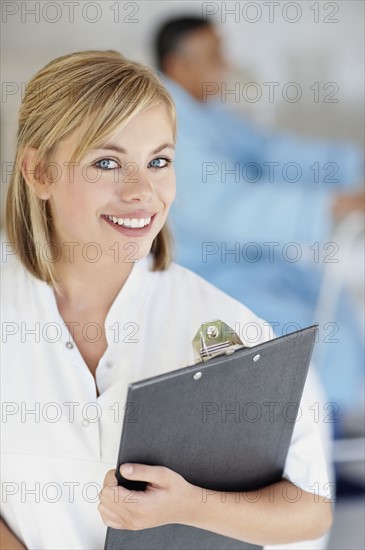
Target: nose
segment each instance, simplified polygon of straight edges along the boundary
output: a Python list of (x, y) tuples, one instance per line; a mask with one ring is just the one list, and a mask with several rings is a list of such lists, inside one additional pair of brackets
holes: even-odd
[(131, 202), (137, 201), (142, 202), (146, 202), (150, 201), (154, 193), (154, 188), (149, 178), (149, 174), (139, 168), (136, 163), (128, 163), (125, 167), (125, 173), (122, 180), (118, 186), (118, 191), (121, 197), (124, 201)]

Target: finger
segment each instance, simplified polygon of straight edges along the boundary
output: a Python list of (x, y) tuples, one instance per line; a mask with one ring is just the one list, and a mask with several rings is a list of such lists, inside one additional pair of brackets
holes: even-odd
[(166, 486), (170, 479), (171, 474), (171, 470), (165, 467), (161, 466), (152, 466), (143, 464), (135, 463), (126, 463), (121, 465), (119, 470), (122, 476), (128, 479), (132, 480), (145, 481), (154, 485), (159, 486)]
[(99, 505), (98, 506), (98, 510), (103, 521), (105, 525), (119, 529), (124, 528), (125, 523), (124, 522), (123, 518), (121, 516), (114, 513), (107, 508), (101, 504)]
[(125, 507), (135, 507), (137, 503), (141, 503), (147, 497), (145, 491), (137, 491), (128, 489), (122, 486), (112, 486), (112, 487), (103, 489), (100, 502), (105, 504), (108, 507), (114, 506), (119, 503)]
[(109, 470), (105, 476), (104, 480), (103, 489), (105, 488), (109, 488), (113, 486), (116, 486), (118, 483), (117, 479), (115, 475), (115, 470)]

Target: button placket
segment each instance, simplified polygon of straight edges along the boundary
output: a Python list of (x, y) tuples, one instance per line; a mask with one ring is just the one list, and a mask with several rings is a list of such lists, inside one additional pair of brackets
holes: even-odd
[(82, 410), (85, 403), (95, 402), (98, 403), (98, 398), (95, 398), (95, 385), (91, 374), (73, 338), (72, 332), (64, 321), (59, 311), (54, 291), (50, 285), (43, 283), (42, 288), (47, 306), (50, 322), (57, 323), (60, 328), (60, 337), (57, 342), (60, 351), (64, 358), (65, 364), (62, 370), (62, 376), (76, 385), (80, 384), (79, 389), (79, 397), (75, 396), (74, 400), (79, 405), (75, 413), (74, 423), (70, 423), (70, 429), (74, 429), (79, 428), (83, 434), (84, 443), (89, 450), (91, 456), (97, 460), (101, 460), (101, 449), (100, 420), (88, 419), (87, 413)]

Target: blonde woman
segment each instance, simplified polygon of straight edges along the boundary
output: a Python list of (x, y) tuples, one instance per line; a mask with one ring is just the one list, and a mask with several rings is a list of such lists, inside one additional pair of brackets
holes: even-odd
[[(137, 505), (128, 498), (128, 491), (120, 486), (120, 498), (114, 501), (115, 470), (128, 383), (193, 363), (192, 339), (201, 323), (218, 317), (239, 330), (245, 345), (254, 345), (273, 336), (269, 326), (248, 309), (190, 271), (172, 262), (170, 234), (165, 222), (176, 191), (173, 160), (176, 137), (175, 109), (171, 97), (151, 70), (110, 50), (77, 52), (57, 58), (40, 70), (29, 82), (20, 111), (16, 158), (8, 192), (6, 213), (7, 257), (3, 271), (3, 354), (2, 389), (3, 411), (2, 450), (2, 548), (63, 549), (103, 549), (107, 526), (136, 530), (169, 523), (184, 523), (257, 544), (280, 544), (320, 537), (331, 525), (331, 505), (325, 501), (327, 476), (321, 445), (315, 427), (305, 412), (295, 426), (282, 482), (265, 490), (257, 502), (222, 500), (218, 494), (207, 503), (202, 503), (200, 489), (167, 468), (134, 464), (129, 477), (150, 482)], [(295, 483), (302, 489), (301, 498), (293, 504), (285, 496)], [(202, 221), (208, 214), (202, 205)], [(317, 483), (317, 494), (310, 487)]]

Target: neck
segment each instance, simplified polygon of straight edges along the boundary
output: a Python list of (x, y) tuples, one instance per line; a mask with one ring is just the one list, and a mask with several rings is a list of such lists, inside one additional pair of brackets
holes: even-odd
[(188, 78), (182, 77), (177, 73), (172, 74), (167, 72), (163, 74), (172, 82), (176, 84), (198, 102), (201, 103), (202, 101), (202, 95), (201, 90), (199, 90), (195, 87), (191, 85), (192, 83)]
[(114, 258), (110, 256), (106, 256), (95, 262), (86, 261), (84, 257), (80, 257), (75, 255), (72, 262), (62, 258), (68, 258), (63, 254), (61, 260), (56, 263), (56, 276), (59, 282), (63, 294), (56, 293), (57, 302), (65, 307), (70, 308), (76, 311), (81, 311), (92, 308), (100, 308), (101, 311), (108, 311), (116, 296), (125, 283), (133, 267), (134, 262), (114, 262)]

